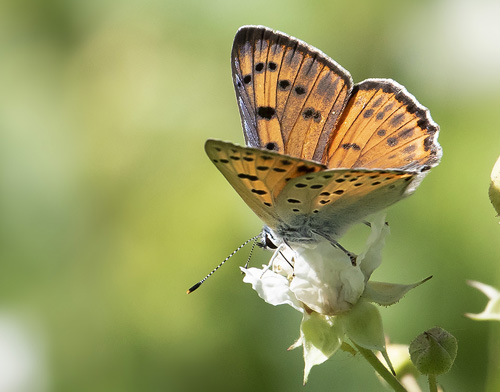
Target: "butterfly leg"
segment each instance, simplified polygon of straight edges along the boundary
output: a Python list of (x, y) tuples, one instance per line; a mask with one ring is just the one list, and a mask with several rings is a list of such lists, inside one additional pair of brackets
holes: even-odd
[[(371, 226), (371, 222), (365, 221), (363, 221), (363, 225), (364, 224), (369, 227), (371, 228), (372, 224)], [(385, 221), (385, 225), (389, 226), (389, 222)]]
[(344, 252), (350, 259), (353, 266), (356, 266), (357, 257), (358, 256), (344, 248), (341, 244), (336, 241), (330, 241), (334, 247), (336, 247)]
[(287, 246), (291, 249), (292, 249), (288, 244), (284, 243), (281, 243), (277, 248), (270, 260), (270, 261), (266, 267), (263, 271), (261, 277), (263, 276), (265, 272), (266, 272), (274, 266), (275, 259), (279, 256), (281, 256), (290, 267), (293, 271), (293, 262), (289, 260), (288, 259), (284, 254), (283, 252)]
[(333, 246), (339, 249), (345, 253), (350, 259), (353, 266), (356, 266), (357, 257), (358, 256), (353, 253), (349, 251), (345, 248), (337, 241), (325, 234), (318, 232), (314, 231), (314, 233), (328, 240), (332, 245)]

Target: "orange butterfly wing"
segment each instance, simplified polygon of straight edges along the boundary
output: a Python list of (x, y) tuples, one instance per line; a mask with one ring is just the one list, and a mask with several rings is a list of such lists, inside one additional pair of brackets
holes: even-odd
[(325, 170), (325, 166), (312, 162), (261, 149), (243, 147), (227, 142), (208, 139), (205, 148), (208, 156), (250, 208), (272, 229), (281, 237), (291, 241), (311, 241), (312, 232), (330, 239), (337, 237), (351, 224), (400, 200), (411, 185), (416, 176), (413, 172), (397, 171), (381, 171), (342, 169)]
[(320, 161), (327, 142), (340, 114), (345, 106), (352, 88), (352, 79), (348, 72), (323, 53), (301, 41), (282, 33), (260, 26), (245, 26), (238, 30), (234, 42), (232, 52), (232, 62), (233, 78), (247, 145), (254, 147), (260, 147), (304, 159)]
[(437, 138), (439, 128), (432, 120), (428, 110), (417, 102), (415, 98), (407, 92), (405, 88), (392, 80), (382, 79), (368, 79), (356, 85), (328, 145), (321, 161), (330, 168), (403, 169), (419, 172), (429, 169), (438, 163), (442, 153)]
[(384, 171), (345, 169), (332, 169), (313, 173), (290, 180), (277, 200), (277, 212), (285, 224), (283, 232), (278, 234), (289, 239), (295, 230), (287, 230), (291, 226), (300, 232), (300, 228), (305, 228), (326, 238), (338, 238), (352, 224), (399, 201), (412, 191), (413, 182), (419, 178), (413, 172), (388, 170)]
[(275, 204), (277, 198), (288, 182), (297, 177), (324, 170), (326, 166), (313, 162), (299, 159), (265, 150), (247, 147), (243, 147), (226, 142), (210, 139), (205, 144), (205, 149), (208, 156), (250, 208), (254, 211), (265, 224), (274, 229), (281, 220), (277, 213)]
[(316, 234), (328, 238), (337, 237), (351, 224), (402, 199), (414, 191), (429, 169), (439, 163), (442, 152), (437, 140), (439, 128), (432, 120), (428, 111), (398, 83), (387, 79), (368, 79), (353, 87), (349, 73), (323, 53), (301, 41), (282, 33), (260, 26), (245, 26), (237, 31), (232, 50), (232, 72), (247, 148), (225, 142), (210, 140), (206, 143), (206, 153), (251, 209), (281, 238), (291, 241), (311, 241)]

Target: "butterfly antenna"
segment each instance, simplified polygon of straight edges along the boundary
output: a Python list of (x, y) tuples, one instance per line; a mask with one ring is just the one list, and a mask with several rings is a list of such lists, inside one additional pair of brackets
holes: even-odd
[(257, 240), (259, 236), (258, 235), (254, 237), (253, 238), (254, 242), (253, 243), (250, 251), (249, 254), (247, 261), (244, 268), (246, 269), (248, 266), (253, 253), (255, 247), (257, 243)]
[[(195, 284), (187, 290), (187, 294), (191, 293), (200, 287), (202, 283), (203, 283), (212, 275), (236, 253), (251, 241), (256, 241), (260, 234), (257, 235), (251, 238), (246, 241), (236, 249), (227, 257), (215, 268), (204, 278), (197, 283)], [(252, 249), (253, 251), (253, 246)]]

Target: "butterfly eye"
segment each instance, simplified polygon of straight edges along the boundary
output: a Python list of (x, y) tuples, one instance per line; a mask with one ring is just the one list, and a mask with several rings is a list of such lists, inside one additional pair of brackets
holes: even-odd
[(277, 249), (277, 247), (272, 241), (268, 235), (266, 233), (265, 238), (265, 247), (269, 249)]

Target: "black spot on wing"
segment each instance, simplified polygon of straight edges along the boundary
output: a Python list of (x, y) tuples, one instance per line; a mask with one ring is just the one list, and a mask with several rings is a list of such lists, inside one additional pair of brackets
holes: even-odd
[(296, 86), (294, 90), (297, 95), (304, 95), (306, 93), (306, 89), (305, 88), (301, 86)]
[(262, 106), (257, 109), (257, 115), (261, 118), (265, 119), (266, 120), (270, 120), (275, 116), (276, 112), (276, 110), (275, 109), (271, 107), (266, 107)]
[(306, 120), (312, 119), (315, 121), (314, 122), (318, 123), (320, 122), (322, 117), (320, 112), (311, 107), (304, 109), (304, 111), (302, 113), (303, 118)]
[(346, 150), (352, 149), (357, 151), (361, 150), (360, 146), (358, 144), (354, 143), (345, 143), (340, 146)]
[(266, 149), (269, 150), (278, 150), (278, 146), (277, 143), (273, 142), (268, 142), (265, 146)]
[(385, 99), (384, 96), (379, 96), (376, 101), (373, 102), (372, 107), (376, 108), (379, 107), (384, 100)]
[(416, 146), (415, 144), (411, 144), (407, 146), (403, 149), (403, 153), (408, 154), (409, 154), (415, 151), (416, 150)]
[(278, 82), (278, 85), (281, 90), (285, 91), (289, 90), (289, 89), (291, 85), (290, 81), (286, 80), (282, 80)]
[(411, 138), (414, 134), (414, 128), (409, 128), (404, 130), (403, 130), (399, 132), (398, 136), (402, 139), (404, 139)]
[(370, 118), (373, 114), (373, 109), (368, 109), (363, 112), (363, 117), (366, 118)]
[(404, 119), (404, 113), (400, 113), (394, 116), (390, 119), (390, 123), (393, 127), (397, 127), (397, 126), (401, 125)]
[(313, 167), (309, 167), (305, 165), (301, 165), (297, 167), (297, 172), (304, 173), (310, 173), (315, 171), (315, 168)]
[(388, 146), (393, 147), (398, 143), (398, 139), (395, 137), (389, 137), (387, 140), (387, 142)]
[(251, 181), (257, 181), (259, 178), (256, 176), (244, 173), (239, 173), (237, 176), (242, 179), (247, 179)]

